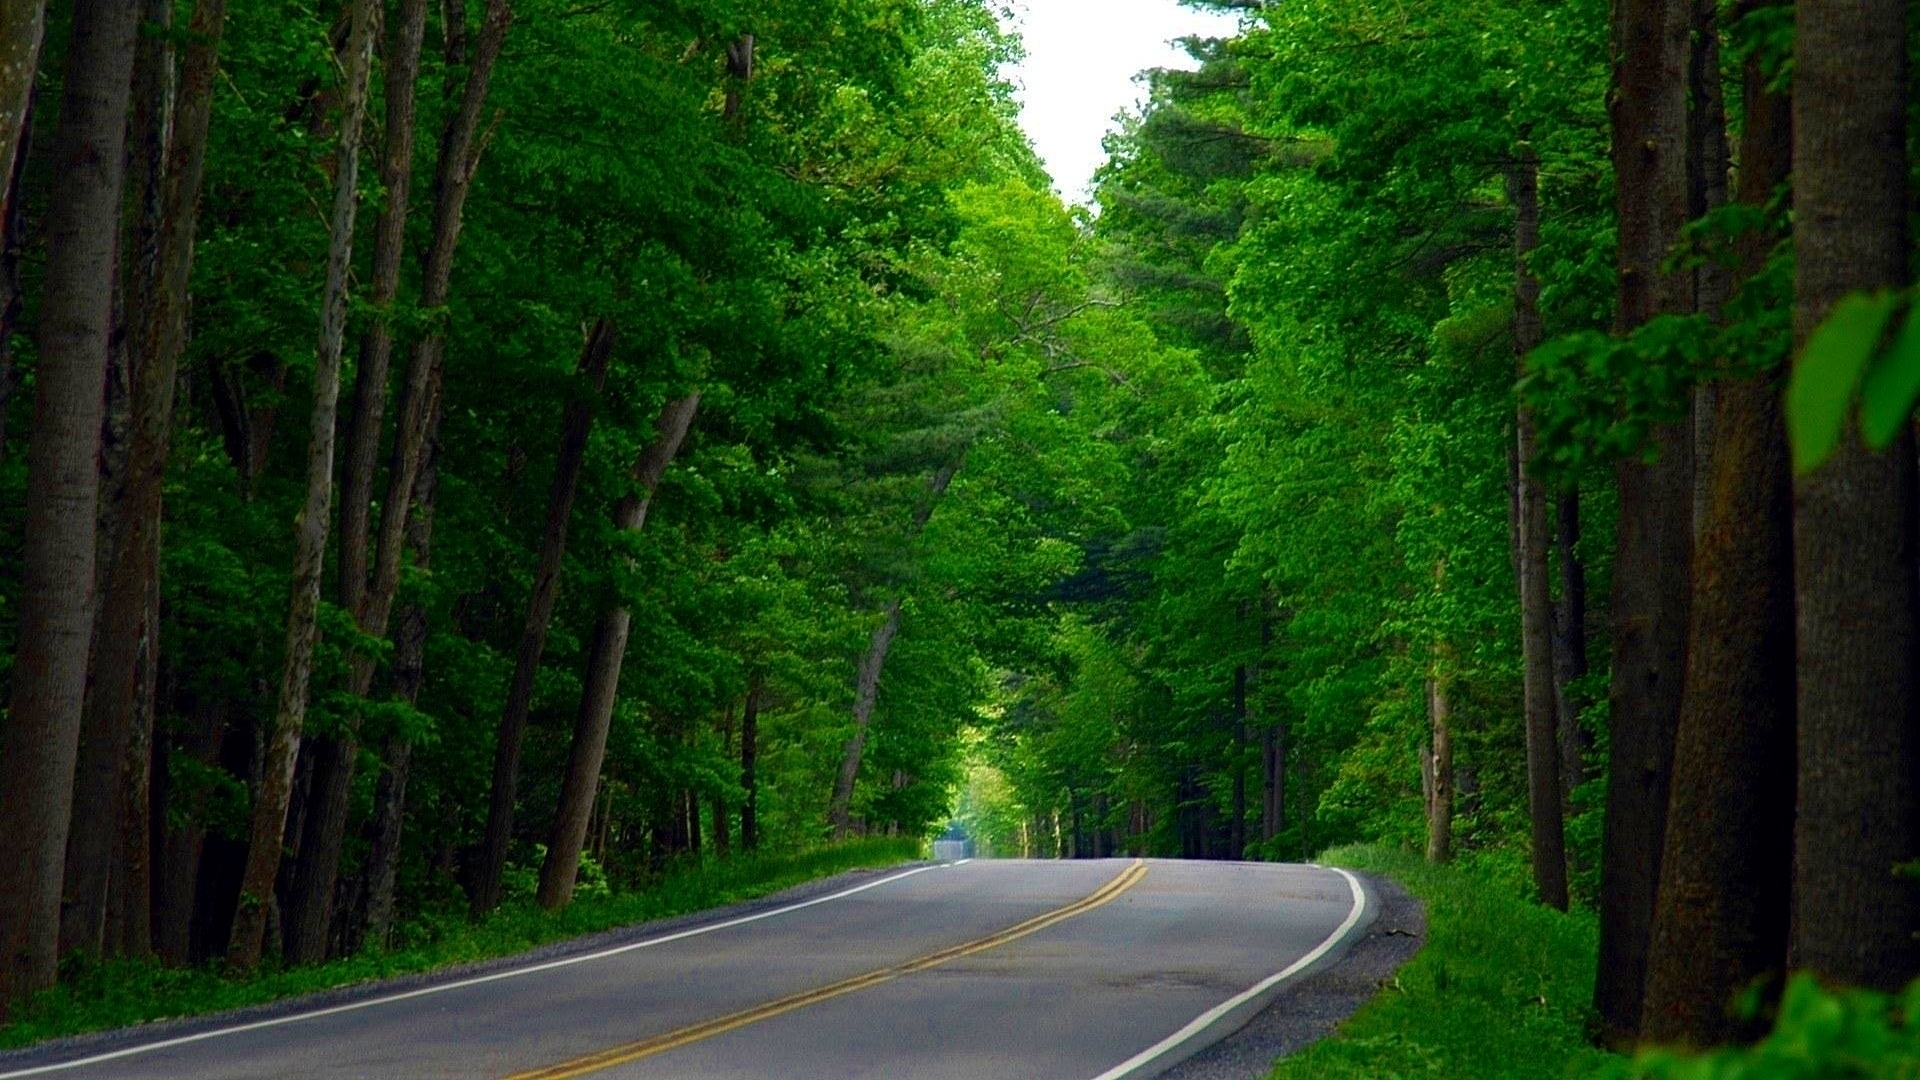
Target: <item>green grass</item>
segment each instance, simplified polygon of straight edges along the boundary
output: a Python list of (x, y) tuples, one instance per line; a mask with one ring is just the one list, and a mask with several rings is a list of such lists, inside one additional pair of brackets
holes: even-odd
[(417, 943), (390, 951), (371, 951), (322, 965), (260, 972), (245, 978), (227, 977), (216, 966), (172, 970), (150, 962), (119, 961), (69, 966), (62, 984), (22, 1008), (11, 1025), (0, 1029), (0, 1048), (20, 1046), (52, 1038), (170, 1018), (207, 1014), (360, 983), (511, 955), (548, 943), (631, 924), (680, 915), (764, 896), (811, 880), (858, 868), (886, 866), (921, 857), (918, 840), (867, 840), (787, 855), (764, 854), (719, 860), (672, 873), (643, 890), (580, 898), (559, 914), (548, 914), (524, 901), (506, 906), (478, 925), (451, 911), (419, 933)]
[(1613, 1058), (1589, 1045), (1585, 1032), (1590, 1009), (1597, 927), (1592, 912), (1559, 913), (1526, 900), (1511, 890), (1456, 868), (1428, 866), (1418, 855), (1373, 847), (1349, 847), (1324, 853), (1322, 862), (1391, 876), (1425, 904), (1429, 934), (1421, 952), (1336, 1034), (1277, 1064), (1272, 1080), (1399, 1080), (1430, 1077), (1451, 1080), (1544, 1080), (1587, 1076)]

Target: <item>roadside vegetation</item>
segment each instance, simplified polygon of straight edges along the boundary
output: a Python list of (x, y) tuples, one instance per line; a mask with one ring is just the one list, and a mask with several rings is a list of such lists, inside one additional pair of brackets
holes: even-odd
[(957, 815), (986, 851), (1020, 855), (1296, 859), (1352, 843), (1422, 851), (1436, 896), (1535, 928), (1566, 955), (1484, 953), (1464, 929), (1422, 969), (1466, 1011), (1544, 999), (1514, 1019), (1557, 1054), (1592, 971), (1590, 1036), (1605, 1048), (1754, 1041), (1766, 1023), (1726, 1006), (1756, 983), (1767, 1007), (1795, 972), (1897, 995), (1919, 972), (1920, 777), (1913, 405), (1919, 389), (1908, 0), (1194, 0), (1241, 16), (1233, 37), (1189, 43), (1195, 70), (1150, 72), (1083, 207), (1062, 200), (1022, 132), (1006, 66), (1021, 50), (994, 0), (10, 0), (0, 12), (0, 1013), (147, 993), (152, 1015), (341, 965), (474, 955), (554, 937), (584, 904), (637, 905), (671, 868), (745, 851), (779, 859), (851, 837), (926, 837)]
[(785, 854), (740, 854), (679, 865), (640, 887), (612, 890), (596, 872), (573, 904), (558, 914), (545, 913), (534, 902), (532, 879), (510, 889), (501, 907), (481, 922), (472, 922), (457, 902), (422, 912), (397, 929), (394, 944), (319, 965), (285, 968), (273, 964), (237, 978), (216, 961), (197, 967), (168, 967), (149, 959), (71, 960), (58, 986), (28, 1003), (0, 1033), (0, 1047), (17, 1047), (48, 1039), (168, 1019), (204, 1015), (353, 985), (510, 956), (551, 943), (760, 898), (809, 881), (856, 869), (887, 867), (921, 857), (924, 845), (916, 840), (874, 838)]
[(1593, 1047), (1590, 1034), (1597, 920), (1591, 910), (1556, 911), (1536, 903), (1523, 892), (1460, 868), (1428, 864), (1417, 852), (1374, 846), (1349, 846), (1325, 852), (1321, 862), (1386, 875), (1405, 886), (1425, 907), (1428, 935), (1420, 952), (1382, 985), (1378, 996), (1328, 1038), (1278, 1063), (1271, 1080), (1370, 1080), (1425, 1077), (1488, 1080), (1561, 1080), (1587, 1076), (1612, 1056)]

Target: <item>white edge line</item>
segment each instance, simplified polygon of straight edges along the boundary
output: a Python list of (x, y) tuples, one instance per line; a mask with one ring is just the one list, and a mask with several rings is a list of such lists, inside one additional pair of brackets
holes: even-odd
[(1284, 969), (1202, 1014), (1173, 1034), (1117, 1066), (1096, 1076), (1093, 1080), (1120, 1080), (1133, 1074), (1135, 1070), (1163, 1056), (1207, 1029), (1230, 1013), (1299, 973), (1323, 957), (1340, 943), (1361, 918), (1366, 906), (1366, 894), (1357, 877), (1342, 868), (1327, 867), (1345, 878), (1354, 898), (1352, 908), (1342, 923), (1312, 950)]
[(0, 1080), (45, 1075), (236, 1034), (307, 1021), (585, 963), (743, 925), (841, 899), (951, 864), (938, 864), (912, 869), (835, 893), (771, 910), (589, 953), (374, 998), (157, 1041), (59, 1063), (0, 1073)]

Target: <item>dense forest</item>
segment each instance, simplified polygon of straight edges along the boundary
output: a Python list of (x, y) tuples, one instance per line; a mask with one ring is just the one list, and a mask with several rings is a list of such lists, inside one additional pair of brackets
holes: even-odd
[(1909, 318), (1912, 106), (1907, 5), (1896, 0), (1237, 0), (1238, 37), (1189, 42), (1194, 69), (1150, 72), (1084, 208), (1062, 202), (1017, 125), (1007, 13), (973, 0), (0, 0), (0, 848), (0, 1007), (22, 1003), (93, 958), (248, 972), (382, 949), (445, 920), (640, 888), (688, 861), (962, 827), (996, 855), (1304, 860), (1356, 840), (1413, 847), (1555, 906), (1598, 910), (1600, 1041), (1727, 1042), (1755, 1029), (1726, 1003), (1792, 969), (1891, 991), (1920, 973), (1920, 484), (1911, 416), (1920, 388), (1920, 319)]

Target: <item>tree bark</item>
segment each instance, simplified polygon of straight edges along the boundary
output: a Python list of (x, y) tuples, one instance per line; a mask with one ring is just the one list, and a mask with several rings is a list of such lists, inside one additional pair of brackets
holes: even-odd
[(1592, 750), (1593, 738), (1579, 720), (1584, 703), (1570, 687), (1588, 674), (1586, 619), (1587, 615), (1585, 567), (1578, 552), (1581, 530), (1580, 491), (1572, 486), (1559, 494), (1555, 514), (1556, 552), (1562, 592), (1554, 610), (1556, 704), (1562, 766), (1562, 802), (1570, 811), (1572, 795), (1587, 780), (1586, 755)]
[[(1565, 911), (1569, 903), (1561, 789), (1562, 765), (1558, 732), (1553, 656), (1549, 513), (1545, 488), (1531, 473), (1536, 446), (1535, 419), (1531, 409), (1522, 406), (1516, 416), (1516, 453), (1519, 464), (1517, 531), (1526, 742), (1533, 878), (1543, 904)], [(1507, 175), (1507, 193), (1516, 211), (1515, 232), (1514, 342), (1518, 371), (1524, 375), (1527, 356), (1539, 345), (1545, 335), (1539, 306), (1540, 284), (1529, 263), (1540, 242), (1540, 215), (1537, 156), (1523, 142)]]
[[(1789, 964), (1838, 982), (1896, 991), (1920, 971), (1920, 882), (1892, 870), (1920, 853), (1920, 713), (1916, 708), (1915, 483), (1911, 428), (1886, 452), (1870, 452), (1849, 432), (1833, 459), (1796, 482), (1794, 520), (1798, 624), (1798, 788)], [(1856, 290), (1898, 287), (1908, 282), (1907, 5), (1897, 0), (1799, 4), (1794, 52), (1795, 339), (1802, 344), (1838, 299)]]
[(115, 254), (124, 166), (124, 146), (139, 5), (137, 0), (77, 0), (54, 159), (59, 176), (48, 218), (48, 255), (42, 297), (36, 394), (28, 467), (17, 644), (9, 719), (0, 738), (0, 918), (0, 1012), (55, 980), (61, 892), (93, 611), (102, 402), (115, 288)]
[(496, 739), (487, 823), (474, 869), (470, 907), (473, 918), (481, 918), (498, 905), (508, 849), (512, 836), (521, 753), (539, 667), (561, 580), (570, 519), (593, 423), (596, 399), (603, 390), (615, 335), (613, 324), (602, 318), (591, 328), (576, 370), (576, 379), (584, 384), (565, 409), (544, 531), (514, 670)]
[[(1751, 1023), (1739, 1023), (1727, 1009), (1735, 995), (1754, 981), (1784, 973), (1792, 874), (1795, 667), (1791, 475), (1776, 378), (1771, 374), (1720, 383), (1714, 399), (1715, 448), (1705, 485), (1707, 496), (1696, 549), (1686, 688), (1677, 740), (1662, 873), (1650, 947), (1641, 1035), (1650, 1041), (1708, 1046), (1759, 1033)], [(1792, 148), (1789, 99), (1770, 93), (1757, 58), (1746, 65), (1739, 200), (1748, 206), (1764, 206), (1789, 174)], [(1741, 240), (1741, 273), (1760, 271), (1778, 236), (1764, 233)]]
[[(554, 911), (571, 903), (617, 694), (631, 618), (627, 605), (616, 602), (597, 624), (558, 809), (541, 872), (537, 900), (543, 908)], [(643, 529), (654, 493), (685, 439), (698, 412), (701, 395), (697, 392), (666, 405), (657, 423), (656, 436), (637, 461), (632, 475), (640, 490), (623, 500), (615, 513), (615, 526), (619, 532), (638, 533)]]
[(758, 679), (750, 681), (742, 712), (740, 751), (741, 757), (741, 785), (745, 794), (741, 808), (741, 846), (747, 853), (758, 850), (757, 795), (758, 720), (760, 707), (761, 687)]
[(316, 619), (330, 513), (336, 420), (357, 188), (358, 167), (376, 14), (373, 0), (354, 0), (351, 10), (327, 266), (317, 347), (304, 505), (295, 529), (296, 550), (285, 656), (274, 727), (252, 813), (248, 857), (228, 951), (228, 963), (243, 971), (256, 967), (262, 954), (269, 902), (280, 867), (294, 772), (306, 712), (313, 652), (318, 635)]
[(1428, 746), (1422, 757), (1423, 794), (1425, 799), (1427, 830), (1426, 859), (1436, 864), (1448, 862), (1452, 854), (1452, 824), (1454, 804), (1454, 787), (1451, 730), (1451, 705), (1447, 684), (1437, 670), (1427, 681), (1426, 687), (1430, 733)]
[(187, 304), (218, 50), (225, 20), (225, 0), (199, 0), (190, 23), (182, 78), (171, 124), (158, 118), (147, 125), (158, 135), (170, 127), (158, 179), (159, 195), (150, 267), (136, 276), (135, 326), (129, 330), (132, 374), (131, 431), (122, 512), (109, 546), (108, 565), (95, 634), (94, 679), (86, 708), (69, 851), (62, 951), (101, 951), (109, 876), (125, 813), (119, 801), (129, 772), (145, 774), (145, 762), (134, 767), (126, 753), (139, 705), (143, 653), (157, 648), (147, 616), (149, 596), (157, 580), (163, 478), (170, 442), (179, 358), (185, 347)]
[[(1633, 456), (1618, 466), (1619, 514), (1613, 581), (1609, 777), (1601, 872), (1600, 953), (1594, 995), (1604, 1042), (1628, 1044), (1637, 1033), (1643, 994), (1647, 947), (1664, 837), (1670, 771), (1683, 682), (1692, 516), (1691, 418), (1657, 426), (1651, 437), (1652, 463)], [(1624, 335), (1660, 313), (1686, 313), (1694, 307), (1690, 277), (1663, 272), (1662, 264), (1677, 239), (1688, 210), (1688, 85), (1692, 0), (1623, 0), (1615, 7), (1612, 127), (1619, 216), (1619, 292), (1615, 329)]]

